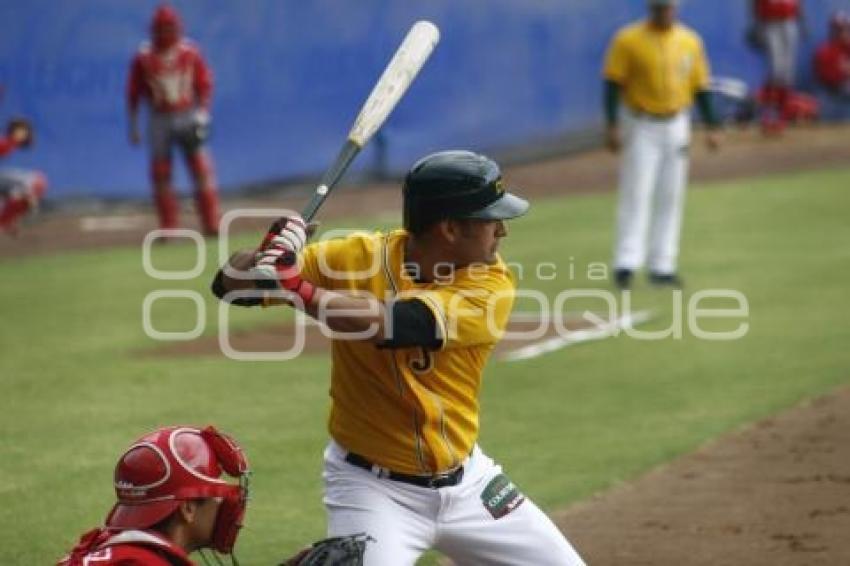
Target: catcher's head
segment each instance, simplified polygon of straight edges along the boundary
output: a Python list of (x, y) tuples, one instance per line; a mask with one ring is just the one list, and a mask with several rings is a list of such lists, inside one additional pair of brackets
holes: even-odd
[(528, 210), (528, 202), (504, 189), (500, 168), (496, 162), (483, 155), (468, 151), (452, 150), (431, 154), (416, 162), (406, 176), (403, 188), (403, 208), (404, 228), (414, 234), (420, 234), (433, 225), (443, 220), (454, 219), (504, 220), (520, 216)]
[[(182, 529), (191, 550), (208, 546), (226, 554), (232, 551), (245, 511), (248, 494), (248, 463), (240, 447), (233, 439), (211, 427), (200, 429), (189, 427), (167, 427), (143, 436), (130, 446), (120, 458), (115, 468), (114, 483), (118, 501), (107, 517), (105, 526), (115, 529), (159, 529), (167, 535), (169, 530)], [(222, 473), (238, 479), (238, 484), (226, 482)]]
[(171, 48), (179, 42), (182, 32), (182, 25), (179, 14), (173, 7), (164, 4), (157, 8), (151, 22), (151, 36), (154, 46), (158, 50), (165, 50)]

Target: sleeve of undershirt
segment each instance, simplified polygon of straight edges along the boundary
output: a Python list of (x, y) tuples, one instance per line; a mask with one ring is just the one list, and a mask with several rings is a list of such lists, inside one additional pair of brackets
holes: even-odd
[(431, 350), (439, 349), (442, 343), (434, 313), (422, 301), (415, 299), (407, 299), (390, 302), (387, 307), (390, 311), (390, 324), (387, 328), (384, 341), (380, 343), (378, 347), (392, 349), (416, 347), (421, 347)]
[(610, 80), (604, 80), (604, 110), (607, 125), (612, 126), (617, 125), (619, 104), (620, 98), (620, 84)]

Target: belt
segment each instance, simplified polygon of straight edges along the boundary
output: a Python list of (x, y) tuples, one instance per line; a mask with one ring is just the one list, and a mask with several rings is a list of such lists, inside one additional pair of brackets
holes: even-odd
[(378, 477), (422, 487), (437, 489), (445, 487), (455, 486), (462, 480), (464, 472), (463, 465), (451, 471), (431, 476), (425, 475), (413, 475), (390, 471), (375, 465), (364, 457), (354, 453), (349, 452), (345, 457), (345, 461), (352, 465), (374, 473), (377, 470)]
[(632, 113), (635, 117), (642, 118), (653, 121), (668, 121), (678, 116), (682, 111), (678, 111), (669, 113), (653, 113), (634, 109), (630, 109)]

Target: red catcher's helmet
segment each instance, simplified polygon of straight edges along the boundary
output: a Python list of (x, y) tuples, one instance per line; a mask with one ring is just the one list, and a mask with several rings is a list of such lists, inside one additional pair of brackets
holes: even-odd
[[(120, 458), (115, 468), (114, 481), (118, 501), (107, 517), (106, 526), (113, 529), (146, 529), (165, 519), (178, 508), (180, 501), (201, 498), (217, 497), (223, 499), (217, 515), (211, 547), (221, 552), (231, 552), (244, 516), (248, 493), (249, 465), (241, 449), (234, 439), (210, 426), (202, 430), (194, 427), (167, 427), (146, 435), (135, 442)], [(222, 478), (222, 472), (239, 479), (239, 485), (229, 483)]]
[(154, 13), (151, 23), (151, 35), (155, 48), (161, 50), (170, 48), (179, 41), (182, 31), (182, 23), (179, 14), (173, 7), (164, 4), (158, 7)]

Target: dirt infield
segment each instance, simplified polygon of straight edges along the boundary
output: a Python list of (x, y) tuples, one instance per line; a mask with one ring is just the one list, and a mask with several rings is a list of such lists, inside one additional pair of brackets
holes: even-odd
[(775, 566), (833, 566), (850, 564), (850, 388), (843, 389), (708, 443), (700, 449), (635, 480), (575, 506), (555, 518), (590, 565), (667, 566), (766, 565)]
[[(787, 131), (781, 138), (765, 138), (757, 130), (729, 131), (720, 152), (709, 155), (696, 134), (693, 150), (692, 179), (697, 181), (729, 179), (850, 164), (850, 144), (846, 143), (850, 131), (848, 127), (806, 127)], [(47, 214), (24, 226), (18, 239), (0, 233), (0, 258), (126, 245), (141, 244), (145, 234), (156, 227), (152, 210), (148, 207), (133, 209), (123, 208), (85, 215)], [(511, 186), (519, 187), (524, 195), (539, 198), (613, 190), (616, 185), (617, 159), (604, 151), (599, 150), (525, 165), (507, 167), (505, 176)], [(343, 186), (322, 210), (321, 219), (327, 221), (342, 217), (371, 216), (383, 212), (397, 214), (400, 209), (400, 194), (395, 183), (359, 187)], [(291, 207), (297, 210), (308, 200), (307, 187), (289, 187), (274, 198), (250, 200), (225, 200), (223, 208)], [(198, 228), (191, 204), (186, 201), (182, 215), (186, 228)], [(238, 230), (261, 230), (267, 222), (241, 223)]]

